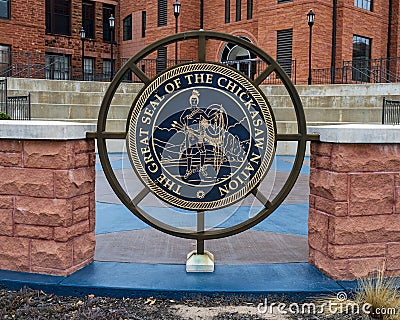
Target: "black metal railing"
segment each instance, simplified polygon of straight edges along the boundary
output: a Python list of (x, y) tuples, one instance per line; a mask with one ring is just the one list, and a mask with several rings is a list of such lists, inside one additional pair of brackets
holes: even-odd
[(357, 59), (349, 61), (342, 61), (342, 67), (333, 69), (329, 68), (317, 69), (312, 69), (312, 84), (328, 84), (332, 83), (332, 77), (334, 77), (334, 83), (339, 84), (370, 83), (379, 83), (400, 82), (400, 57), (388, 59), (379, 58), (381, 59)]
[(24, 96), (9, 96), (7, 99), (7, 114), (14, 120), (31, 120), (30, 96), (30, 94), (29, 93), (28, 95)]
[(387, 98), (383, 98), (382, 115), (382, 124), (391, 124), (396, 125), (400, 124), (400, 101), (390, 100), (385, 99)]
[(7, 114), (14, 120), (31, 120), (31, 112), (30, 93), (27, 95), (9, 96), (7, 92), (7, 78), (3, 79), (0, 79), (0, 112)]
[(7, 113), (7, 79), (0, 79), (0, 112)]

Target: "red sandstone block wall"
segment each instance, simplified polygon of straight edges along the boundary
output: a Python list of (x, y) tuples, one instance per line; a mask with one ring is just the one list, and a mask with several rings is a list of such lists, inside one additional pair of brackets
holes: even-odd
[(312, 142), (311, 147), (309, 230), (309, 261), (324, 272), (336, 279), (353, 279), (365, 275), (384, 265), (388, 274), (400, 276), (400, 144), (339, 144)]
[(95, 226), (95, 165), (94, 141), (84, 140), (61, 141), (7, 140), (0, 140), (0, 269), (59, 275), (68, 275), (93, 261), (95, 242), (94, 230)]

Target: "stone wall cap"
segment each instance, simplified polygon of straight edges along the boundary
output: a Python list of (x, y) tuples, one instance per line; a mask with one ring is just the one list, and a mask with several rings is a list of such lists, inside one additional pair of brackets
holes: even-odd
[(0, 120), (0, 139), (36, 140), (67, 140), (86, 139), (86, 132), (92, 132), (97, 131), (96, 124), (61, 121), (39, 121), (17, 120)]
[(316, 133), (320, 135), (320, 142), (343, 143), (400, 143), (400, 125), (363, 124), (344, 124), (342, 125), (312, 126), (309, 126), (307, 131), (310, 134)]

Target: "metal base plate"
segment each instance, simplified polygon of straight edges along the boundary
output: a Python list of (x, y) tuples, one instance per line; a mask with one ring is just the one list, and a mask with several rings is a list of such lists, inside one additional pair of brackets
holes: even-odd
[(214, 258), (213, 254), (206, 250), (205, 249), (204, 254), (197, 254), (196, 250), (190, 252), (187, 256), (186, 268), (186, 272), (214, 272)]

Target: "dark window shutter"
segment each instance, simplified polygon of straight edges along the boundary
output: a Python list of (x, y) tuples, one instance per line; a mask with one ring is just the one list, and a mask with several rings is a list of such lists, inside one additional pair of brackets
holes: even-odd
[(288, 75), (289, 77), (291, 76), (292, 58), (293, 36), (293, 30), (291, 29), (287, 29), (285, 30), (278, 30), (277, 33), (277, 61)]
[(167, 0), (158, 0), (158, 27), (165, 26), (167, 25), (167, 8), (168, 4)]
[(167, 66), (167, 48), (165, 47), (159, 47), (157, 51), (156, 68), (156, 72), (157, 74), (165, 70)]

